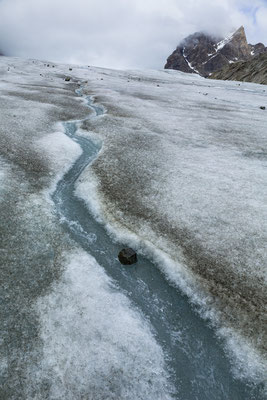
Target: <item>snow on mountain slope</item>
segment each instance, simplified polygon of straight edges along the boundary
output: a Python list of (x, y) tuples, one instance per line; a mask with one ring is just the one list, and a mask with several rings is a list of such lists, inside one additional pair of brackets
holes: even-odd
[[(204, 318), (210, 319), (222, 336), (227, 339), (229, 355), (233, 360), (238, 375), (262, 384), (266, 371), (265, 357), (266, 329), (264, 323), (266, 299), (266, 240), (267, 236), (266, 179), (266, 113), (259, 108), (266, 105), (266, 92), (261, 85), (213, 81), (175, 71), (119, 71), (90, 67), (67, 66), (38, 61), (3, 58), (0, 65), (1, 117), (1, 156), (8, 167), (5, 196), (2, 203), (1, 218), (5, 239), (1, 255), (5, 268), (7, 310), (4, 337), (10, 360), (3, 353), (2, 370), (7, 386), (3, 395), (12, 394), (13, 398), (34, 396), (35, 384), (42, 390), (51, 390), (55, 398), (60, 387), (54, 379), (51, 388), (35, 371), (45, 371), (48, 380), (52, 370), (57, 371), (61, 386), (64, 379), (70, 383), (69, 398), (73, 398), (84, 384), (92, 371), (83, 366), (93, 340), (101, 347), (101, 328), (105, 331), (104, 349), (114, 356), (104, 369), (96, 355), (94, 374), (112, 378), (113, 371), (122, 371), (122, 385), (129, 391), (122, 398), (146, 397), (149, 385), (153, 385), (153, 398), (168, 398), (168, 381), (162, 353), (148, 325), (122, 296), (114, 294), (114, 289), (99, 271), (99, 282), (104, 298), (91, 288), (91, 298), (84, 295), (84, 282), (98, 279), (97, 264), (85, 255), (60, 227), (53, 213), (53, 206), (48, 195), (55, 183), (80, 154), (79, 146), (64, 137), (58, 122), (85, 118), (88, 112), (83, 101), (74, 94), (80, 82), (84, 87), (84, 93), (92, 95), (108, 111), (98, 119), (87, 120), (82, 124), (80, 134), (102, 140), (102, 150), (93, 165), (85, 169), (75, 189), (112, 234), (136, 247), (139, 251), (153, 259), (171, 283), (186, 293)], [(78, 325), (73, 326), (68, 316), (83, 312), (74, 300), (77, 293), (89, 315), (95, 301), (101, 309), (101, 319), (80, 316)], [(111, 337), (131, 334), (118, 326), (128, 319), (138, 334), (129, 351)], [(137, 372), (132, 381), (129, 372), (136, 359), (145, 368), (150, 353), (154, 353), (153, 366), (142, 378)], [(114, 301), (122, 312), (114, 330), (109, 318), (110, 304)], [(71, 367), (80, 372), (70, 381)], [(85, 347), (82, 353), (78, 345), (80, 339)], [(68, 351), (68, 358), (61, 357), (64, 348)], [(148, 353), (140, 354), (140, 348), (148, 348)], [(69, 83), (64, 81), (66, 74), (72, 78)], [(21, 382), (26, 380), (30, 384), (25, 388)], [(154, 370), (163, 380), (155, 379)], [(71, 334), (77, 339), (72, 346)], [(138, 393), (140, 378), (143, 385)], [(109, 385), (102, 387), (105, 394)]]
[(225, 46), (225, 45), (231, 41), (235, 33), (235, 31), (231, 33), (224, 38), (224, 39), (217, 43), (215, 50), (217, 52)]

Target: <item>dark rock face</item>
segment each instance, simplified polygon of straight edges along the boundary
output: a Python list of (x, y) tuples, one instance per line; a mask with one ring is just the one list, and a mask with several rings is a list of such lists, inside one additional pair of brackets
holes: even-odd
[(265, 47), (263, 43), (259, 43), (255, 45), (249, 45), (251, 48), (252, 55), (256, 55), (254, 56), (261, 54), (265, 52), (267, 52), (267, 47)]
[(219, 71), (213, 73), (209, 78), (213, 79), (228, 80), (232, 80), (248, 82), (252, 82), (267, 85), (267, 52), (262, 53), (264, 54), (260, 54), (247, 61), (237, 62), (233, 64), (229, 64)]
[(118, 255), (119, 261), (124, 265), (129, 265), (133, 264), (137, 262), (137, 257), (136, 253), (133, 249), (129, 248), (124, 248), (126, 249), (122, 249)]
[(174, 69), (190, 73), (197, 73), (205, 77), (209, 76), (213, 72), (221, 69), (225, 66), (236, 62), (250, 60), (256, 55), (266, 52), (267, 48), (261, 43), (255, 45), (251, 45), (247, 43), (244, 27), (242, 25), (236, 32), (224, 39), (212, 36), (202, 33), (196, 33), (184, 39), (172, 54), (168, 58), (165, 67), (167, 69)]

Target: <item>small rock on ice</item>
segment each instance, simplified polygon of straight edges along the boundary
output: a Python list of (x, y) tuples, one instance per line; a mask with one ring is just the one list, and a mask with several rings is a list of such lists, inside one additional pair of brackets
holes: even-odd
[(122, 249), (118, 255), (119, 261), (122, 263), (120, 264), (129, 265), (136, 263), (137, 261), (137, 257), (136, 253), (133, 249), (129, 248), (124, 248), (126, 249)]

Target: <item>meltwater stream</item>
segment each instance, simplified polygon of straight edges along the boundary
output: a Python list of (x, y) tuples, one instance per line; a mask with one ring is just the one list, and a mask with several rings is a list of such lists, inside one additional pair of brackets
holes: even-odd
[[(75, 183), (84, 169), (96, 158), (101, 146), (88, 138), (83, 137), (77, 134), (79, 121), (71, 121), (64, 124), (65, 134), (75, 141), (81, 146), (83, 153), (71, 168), (58, 183), (55, 191), (52, 196), (59, 217), (64, 227), (75, 241), (86, 251), (95, 257), (98, 263), (104, 267), (108, 275), (115, 281), (117, 285), (130, 299), (132, 303), (150, 322), (158, 342), (163, 349), (177, 394), (175, 398), (185, 400), (263, 400), (259, 387), (246, 384), (234, 378), (231, 372), (231, 365), (224, 353), (222, 345), (216, 337), (214, 331), (199, 316), (192, 308), (186, 296), (182, 295), (177, 289), (171, 286), (163, 275), (155, 265), (143, 257), (138, 256), (138, 263), (130, 267), (124, 267), (118, 261), (117, 256), (123, 245), (113, 242), (102, 225), (97, 222), (89, 212), (84, 202), (75, 196)], [(87, 118), (96, 118), (105, 112), (101, 106), (94, 105), (92, 97), (86, 97), (89, 107), (95, 114)], [(81, 95), (81, 91), (76, 92)]]

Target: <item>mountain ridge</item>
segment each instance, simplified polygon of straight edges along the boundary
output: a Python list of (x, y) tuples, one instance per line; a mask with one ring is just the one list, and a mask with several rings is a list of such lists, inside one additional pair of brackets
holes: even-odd
[(267, 52), (259, 54), (252, 58), (252, 60), (246, 61), (240, 61), (229, 65), (216, 72), (216, 71), (209, 77), (210, 79), (227, 80), (233, 80), (237, 81), (258, 83), (267, 85)]
[(240, 61), (247, 61), (260, 54), (267, 52), (267, 47), (262, 43), (258, 43), (254, 45), (248, 43), (244, 27), (242, 26), (234, 32), (224, 38), (214, 36), (201, 32), (197, 32), (185, 38), (168, 58), (164, 68), (167, 69), (174, 69), (189, 73), (196, 73), (202, 76), (206, 77), (228, 65)]

